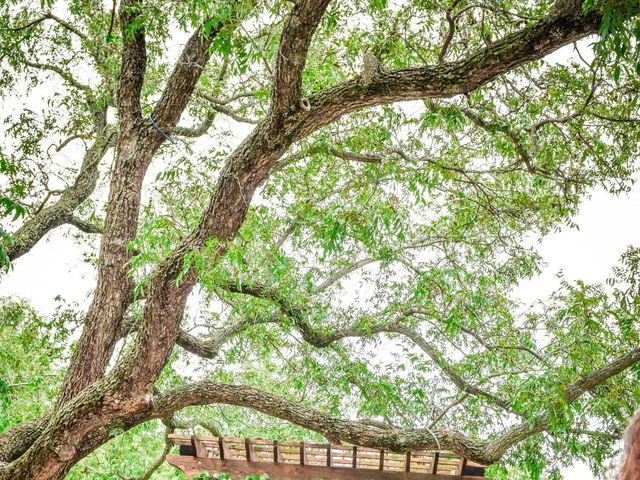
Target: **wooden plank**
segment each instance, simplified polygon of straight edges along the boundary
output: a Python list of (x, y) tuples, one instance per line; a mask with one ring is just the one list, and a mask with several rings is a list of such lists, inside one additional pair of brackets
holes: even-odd
[(352, 465), (354, 469), (357, 468), (357, 462), (358, 448), (357, 446), (353, 446), (353, 465)]
[(385, 452), (384, 450), (380, 450), (379, 459), (379, 470), (384, 470), (384, 456)]
[(305, 446), (305, 442), (300, 442), (300, 465), (305, 465), (307, 462), (307, 456)]
[(241, 479), (248, 475), (259, 473), (266, 473), (274, 480), (310, 480), (315, 479), (338, 480), (489, 480), (483, 477), (437, 475), (407, 472), (366, 470), (348, 468), (287, 464), (276, 464), (269, 462), (248, 462), (240, 460), (222, 460), (215, 458), (200, 458), (185, 456), (177, 456), (167, 455), (167, 462), (182, 470), (196, 473), (206, 471), (210, 473), (219, 472), (225, 472), (235, 479)]
[(327, 465), (328, 467), (332, 467), (333, 466), (332, 453), (332, 448), (331, 444), (328, 444), (327, 447), (327, 454), (326, 452), (327, 460)]
[(409, 450), (407, 453), (406, 451), (405, 464), (405, 472), (410, 472), (411, 470), (411, 453)]
[(277, 464), (280, 462), (279, 453), (279, 444), (277, 440), (276, 439), (273, 443), (274, 455), (274, 463)]

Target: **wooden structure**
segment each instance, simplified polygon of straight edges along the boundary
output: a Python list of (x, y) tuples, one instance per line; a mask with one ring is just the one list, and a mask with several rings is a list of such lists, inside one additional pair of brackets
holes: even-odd
[(167, 455), (167, 462), (183, 471), (188, 478), (203, 473), (227, 473), (235, 479), (241, 479), (250, 474), (264, 473), (276, 480), (313, 480), (318, 479), (361, 480), (483, 480), (484, 467), (448, 452), (418, 451), (403, 453), (397, 453), (356, 446), (294, 442), (285, 442), (257, 439), (205, 437), (170, 435), (171, 442), (180, 447), (180, 455)]

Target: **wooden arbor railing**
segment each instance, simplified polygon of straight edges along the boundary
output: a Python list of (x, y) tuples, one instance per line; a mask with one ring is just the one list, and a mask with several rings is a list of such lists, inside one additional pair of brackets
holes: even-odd
[(482, 480), (485, 468), (450, 452), (417, 451), (404, 453), (397, 453), (355, 446), (276, 441), (227, 437), (203, 437), (170, 435), (171, 442), (180, 447), (180, 455), (167, 455), (167, 462), (183, 471), (188, 478), (203, 473), (228, 473), (232, 478), (239, 479), (251, 474), (264, 473), (277, 480), (301, 480), (324, 479), (349, 480), (359, 479), (378, 480), (448, 480), (455, 479)]

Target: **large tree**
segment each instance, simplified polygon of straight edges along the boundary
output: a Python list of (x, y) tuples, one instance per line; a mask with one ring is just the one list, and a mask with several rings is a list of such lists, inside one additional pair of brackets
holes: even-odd
[[(629, 250), (607, 287), (567, 284), (540, 307), (521, 310), (509, 292), (537, 271), (540, 259), (528, 244), (570, 220), (582, 198), (598, 185), (616, 194), (629, 188), (638, 150), (637, 2), (559, 0), (552, 2), (329, 0), (113, 1), (7, 2), (0, 6), (1, 95), (8, 106), (0, 162), (5, 178), (1, 200), (10, 221), (1, 231), (4, 262), (17, 262), (54, 229), (69, 225), (87, 234), (87, 252), (97, 236), (100, 246), (87, 260), (95, 265), (97, 280), (62, 380), (56, 384), (57, 366), (41, 360), (59, 348), (40, 340), (41, 356), (26, 350), (24, 338), (45, 334), (28, 307), (10, 302), (3, 306), (8, 348), (25, 356), (24, 367), (51, 377), (52, 392), (38, 392), (37, 416), (4, 421), (0, 441), (0, 479), (59, 479), (79, 461), (125, 431), (162, 418), (170, 430), (180, 426), (179, 410), (198, 405), (234, 405), (295, 424), (332, 440), (395, 450), (442, 447), (487, 464), (515, 462), (534, 473), (547, 464), (588, 457), (598, 469), (638, 400), (637, 251)], [(71, 314), (45, 324), (67, 343)], [(34, 105), (18, 105), (27, 95), (41, 99)], [(225, 416), (224, 428), (239, 428)]]

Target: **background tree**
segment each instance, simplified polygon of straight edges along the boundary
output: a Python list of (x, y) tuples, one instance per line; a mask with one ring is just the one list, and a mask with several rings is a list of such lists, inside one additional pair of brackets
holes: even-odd
[[(414, 2), (299, 0), (292, 2), (227, 1), (162, 2), (125, 0), (106, 10), (102, 2), (6, 2), (1, 8), (2, 96), (10, 104), (0, 162), (5, 177), (2, 204), (15, 220), (2, 233), (3, 258), (15, 262), (54, 229), (68, 224), (99, 239), (99, 249), (87, 243), (98, 277), (87, 312), (63, 310), (52, 319), (42, 319), (27, 306), (6, 300), (2, 310), (8, 348), (20, 362), (1, 369), (4, 409), (0, 439), (0, 479), (44, 479), (96, 475), (133, 438), (157, 438), (143, 447), (166, 449), (153, 421), (162, 419), (167, 431), (194, 427), (248, 434), (310, 436), (393, 450), (444, 448), (492, 465), (497, 476), (513, 463), (534, 477), (579, 457), (588, 459), (596, 471), (601, 468), (638, 399), (637, 250), (629, 249), (608, 285), (567, 284), (541, 306), (522, 311), (510, 295), (517, 282), (536, 273), (540, 260), (526, 242), (571, 221), (579, 201), (597, 185), (618, 193), (629, 189), (638, 147), (638, 2)], [(543, 58), (572, 42), (575, 49), (560, 62)], [(35, 108), (14, 103), (27, 94), (46, 99)], [(148, 477), (161, 463), (150, 460), (147, 474), (130, 464), (131, 476)], [(70, 349), (69, 337), (77, 318), (83, 329)], [(594, 45), (579, 41), (598, 32), (601, 39)], [(36, 408), (22, 407), (29, 395), (37, 396)], [(32, 379), (22, 380), (29, 365), (35, 365)], [(175, 59), (171, 45), (184, 42)], [(35, 391), (45, 377), (49, 389)]]

